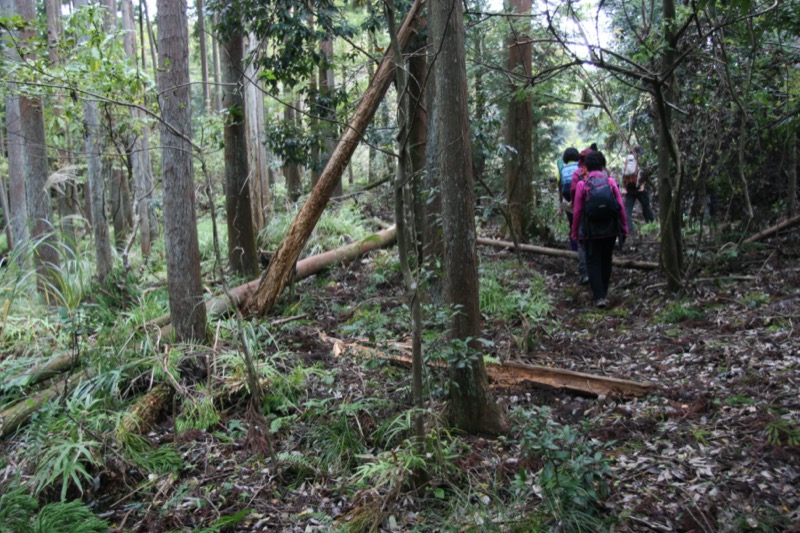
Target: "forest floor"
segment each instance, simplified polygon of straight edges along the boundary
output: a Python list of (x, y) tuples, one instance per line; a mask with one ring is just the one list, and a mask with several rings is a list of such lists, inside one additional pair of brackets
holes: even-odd
[[(652, 383), (651, 393), (641, 398), (593, 397), (522, 383), (511, 388), (493, 385), (492, 392), (507, 411), (549, 407), (552, 428), (576, 427), (585, 440), (553, 436), (554, 443), (587, 450), (588, 469), (605, 457), (610, 491), (600, 502), (586, 502), (585, 514), (596, 518), (581, 530), (632, 532), (800, 531), (800, 335), (795, 331), (800, 315), (800, 232), (793, 230), (728, 257), (708, 254), (691, 269), (683, 295), (670, 298), (660, 272), (614, 268), (608, 309), (593, 309), (588, 289), (576, 284), (576, 263), (569, 259), (523, 253), (521, 266), (511, 252), (480, 246), (481, 265), (496, 263), (509, 269), (508, 278), (518, 284), (540, 273), (552, 308), (543, 321), (530, 325), (488, 320), (482, 325), (492, 358)], [(231, 401), (216, 429), (185, 431), (176, 440), (170, 415), (148, 437), (155, 444), (175, 443), (187, 465), (180, 473), (147, 483), (134, 473), (127, 479), (107, 474), (96, 497), (97, 509), (119, 531), (576, 531), (581, 526), (580, 509), (569, 515), (566, 502), (551, 502), (547, 512), (536, 474), (543, 466), (525, 445), (517, 416), (505, 438), (458, 436), (458, 447), (429, 481), (413, 489), (407, 469), (401, 467), (399, 439), (392, 440), (386, 420), (402, 420), (411, 404), (410, 370), (383, 361), (366, 359), (353, 346), (374, 348), (374, 354), (409, 353), (409, 323), (391, 318), (406, 314), (399, 275), (376, 281), (373, 259), (366, 258), (298, 284), (308, 318), (281, 325), (274, 344), (284, 350), (286, 368), (316, 366), (281, 425), (273, 421), (275, 458), (254, 452), (239, 421), (247, 419), (245, 405)], [(655, 243), (633, 241), (618, 256), (653, 262), (658, 255)], [(322, 428), (344, 427), (335, 438), (353, 441), (333, 452)], [(365, 470), (362, 466), (379, 463), (391, 448), (397, 468)], [(431, 406), (436, 411), (444, 395), (440, 389)]]

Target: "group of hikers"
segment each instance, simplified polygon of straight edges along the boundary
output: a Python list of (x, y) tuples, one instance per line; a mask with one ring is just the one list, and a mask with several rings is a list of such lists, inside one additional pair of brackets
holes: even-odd
[(646, 222), (652, 222), (654, 218), (650, 205), (649, 195), (641, 182), (639, 159), (644, 153), (638, 144), (627, 157), (623, 166), (622, 181), (625, 188), (624, 200), (619, 187), (606, 166), (606, 157), (596, 147), (596, 143), (580, 152), (573, 146), (565, 150), (560, 162), (559, 186), (561, 203), (559, 210), (566, 214), (570, 230), (570, 248), (579, 254), (579, 283), (590, 287), (592, 294), (592, 305), (599, 308), (608, 307), (608, 291), (612, 267), (613, 251), (617, 242), (623, 247), (628, 234), (633, 231), (633, 210), (637, 199), (641, 204)]

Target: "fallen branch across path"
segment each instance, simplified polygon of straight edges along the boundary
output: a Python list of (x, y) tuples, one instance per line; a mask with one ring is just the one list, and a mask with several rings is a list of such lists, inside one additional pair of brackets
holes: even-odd
[[(494, 384), (507, 387), (524, 383), (533, 383), (548, 388), (595, 396), (603, 396), (625, 398), (641, 397), (648, 393), (652, 386), (649, 382), (641, 382), (577, 372), (563, 369), (509, 362), (504, 364), (487, 363), (486, 368), (490, 381)], [(388, 355), (376, 349), (355, 343), (346, 343), (339, 339), (320, 334), (322, 339), (333, 344), (333, 352), (336, 357), (348, 351), (364, 357), (383, 359), (406, 366), (411, 366), (412, 362), (410, 357), (402, 355)], [(409, 348), (399, 343), (394, 345), (402, 350)]]
[[(578, 253), (572, 251), (525, 244), (520, 244), (519, 248), (523, 251), (552, 256), (578, 259)], [(612, 264), (619, 267), (648, 270), (657, 270), (659, 267), (658, 263), (653, 262), (639, 261), (615, 257)], [(514, 249), (514, 242), (479, 237), (476, 241), (480, 244), (503, 248)]]
[(800, 215), (798, 215), (782, 222), (776, 225), (766, 229), (745, 239), (742, 243), (750, 244), (775, 234), (782, 230), (797, 224), (800, 223)]

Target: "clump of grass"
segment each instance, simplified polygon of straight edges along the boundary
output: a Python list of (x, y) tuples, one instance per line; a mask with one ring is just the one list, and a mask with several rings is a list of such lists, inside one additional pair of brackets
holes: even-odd
[(705, 313), (699, 308), (691, 306), (684, 302), (674, 302), (666, 307), (666, 309), (658, 315), (657, 320), (659, 322), (669, 324), (676, 324), (688, 320), (700, 320), (705, 317)]
[[(314, 255), (367, 237), (374, 232), (368, 229), (366, 221), (358, 206), (352, 202), (345, 202), (332, 209), (326, 209), (316, 226), (305, 247), (307, 255)], [(263, 247), (272, 250), (276, 249), (281, 240), (288, 230), (296, 214), (296, 210), (274, 215), (259, 236), (259, 241)]]

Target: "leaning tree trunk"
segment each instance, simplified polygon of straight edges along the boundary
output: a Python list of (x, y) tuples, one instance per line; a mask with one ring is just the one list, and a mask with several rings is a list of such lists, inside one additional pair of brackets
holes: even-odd
[[(392, 80), (393, 64), (389, 51), (385, 54), (376, 74), (356, 108), (353, 115), (311, 194), (296, 216), (286, 235), (278, 248), (272, 261), (251, 301), (252, 308), (260, 315), (264, 315), (273, 308), (288, 279), (292, 269), (332, 194), (375, 111), (386, 92)], [(415, 0), (398, 34), (398, 40), (401, 47), (406, 46), (411, 34), (411, 23), (418, 14), (423, 1)]]
[(222, 76), (224, 87), (223, 103), (228, 111), (225, 115), (224, 136), (224, 147), (226, 190), (226, 211), (228, 235), (228, 260), (233, 271), (247, 277), (254, 277), (259, 271), (255, 231), (253, 221), (249, 179), (246, 119), (243, 78), (243, 37), (241, 25), (237, 24), (237, 28), (226, 28), (227, 37), (221, 48)]
[(189, 42), (185, 0), (158, 0), (159, 33), (158, 50), (159, 65), (158, 76), (159, 101), (163, 119), (161, 127), (162, 165), (164, 196), (164, 219), (167, 259), (167, 278), (170, 312), (178, 341), (207, 340), (206, 315), (201, 277), (192, 162), (190, 85), (189, 72)]
[(442, 215), (444, 239), (444, 301), (449, 308), (455, 310), (448, 335), (456, 351), (450, 370), (449, 416), (456, 427), (469, 433), (499, 434), (507, 428), (502, 411), (489, 390), (487, 374), (477, 339), (481, 336), (481, 321), (478, 292), (478, 268), (474, 211), (474, 196), (467, 100), (463, 15), (461, 3), (454, 0), (432, 0), (430, 8), (430, 32), (439, 48), (434, 49), (436, 81), (436, 119), (440, 147), (447, 147), (441, 152), (439, 165), (442, 183)]

